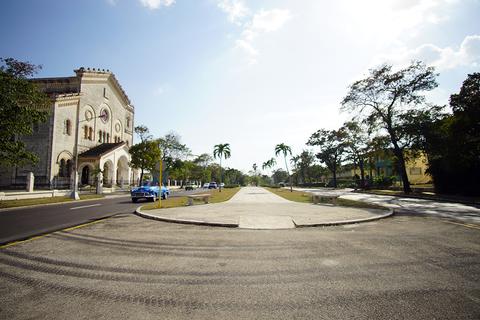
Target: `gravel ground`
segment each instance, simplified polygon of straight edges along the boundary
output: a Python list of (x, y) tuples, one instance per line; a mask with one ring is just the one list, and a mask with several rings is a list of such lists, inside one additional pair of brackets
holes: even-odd
[(5, 248), (0, 250), (0, 319), (113, 319), (298, 319), (480, 319), (480, 230), (436, 218), (402, 215), (370, 223), (332, 227), (283, 230), (248, 230), (172, 224), (146, 220), (131, 214), (124, 214), (74, 230), (57, 232), (44, 237)]

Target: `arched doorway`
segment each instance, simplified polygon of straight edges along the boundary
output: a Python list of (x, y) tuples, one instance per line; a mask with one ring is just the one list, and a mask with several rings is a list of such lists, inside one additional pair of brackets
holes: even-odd
[(113, 164), (110, 160), (106, 162), (105, 163), (103, 167), (103, 180), (104, 186), (109, 187), (113, 186), (112, 185), (113, 173)]
[(89, 183), (90, 171), (90, 167), (87, 165), (83, 167), (81, 175), (81, 184), (84, 185), (88, 185)]
[(118, 160), (117, 167), (116, 178), (117, 184), (121, 186), (129, 184), (129, 172), (128, 159), (124, 156), (123, 156)]

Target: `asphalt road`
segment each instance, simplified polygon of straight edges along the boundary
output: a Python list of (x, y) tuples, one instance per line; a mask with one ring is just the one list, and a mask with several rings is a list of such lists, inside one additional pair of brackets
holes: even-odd
[[(56, 204), (41, 206), (18, 208), (0, 211), (0, 244), (5, 244), (11, 242), (26, 239), (38, 235), (59, 230), (111, 216), (121, 213), (130, 213), (143, 203), (140, 200), (137, 204), (132, 204), (128, 195), (117, 196), (94, 200)], [(201, 188), (191, 191), (176, 191), (172, 192), (172, 196), (180, 196), (193, 193), (204, 192)]]
[(480, 229), (434, 217), (401, 215), (371, 223), (335, 227), (261, 231), (180, 225), (147, 220), (131, 214), (123, 214), (74, 230), (57, 232), (41, 238), (0, 249), (0, 319), (315, 319), (480, 319)]

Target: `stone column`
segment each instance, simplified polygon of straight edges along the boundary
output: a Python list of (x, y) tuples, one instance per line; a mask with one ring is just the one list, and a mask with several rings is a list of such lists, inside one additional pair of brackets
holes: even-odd
[(33, 172), (28, 172), (27, 176), (26, 191), (29, 192), (33, 192), (34, 190), (34, 180), (35, 180)]
[(103, 194), (103, 175), (100, 171), (97, 176), (96, 189), (96, 194)]

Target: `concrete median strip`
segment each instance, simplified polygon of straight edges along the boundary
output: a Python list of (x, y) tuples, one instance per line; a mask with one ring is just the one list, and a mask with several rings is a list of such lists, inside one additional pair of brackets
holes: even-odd
[(288, 201), (262, 188), (247, 187), (241, 189), (233, 198), (226, 202), (221, 203), (163, 209), (158, 209), (143, 211), (137, 207), (136, 214), (145, 218), (165, 222), (224, 227), (262, 230), (285, 229), (291, 229), (299, 227), (316, 227), (358, 223), (372, 221), (388, 217), (393, 214), (393, 210), (388, 208), (383, 210), (307, 204)]

